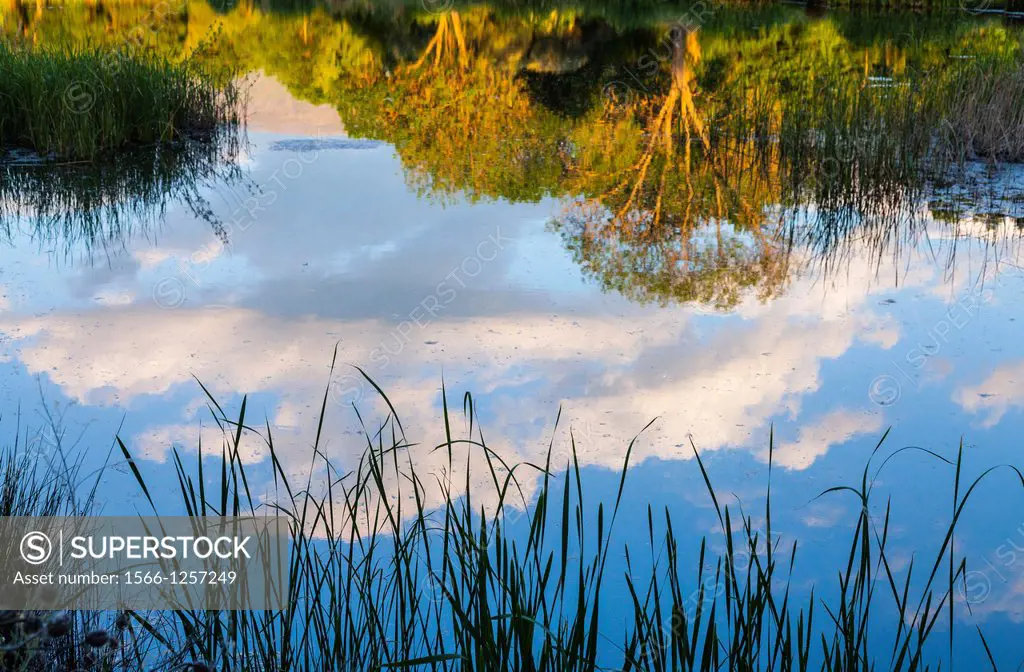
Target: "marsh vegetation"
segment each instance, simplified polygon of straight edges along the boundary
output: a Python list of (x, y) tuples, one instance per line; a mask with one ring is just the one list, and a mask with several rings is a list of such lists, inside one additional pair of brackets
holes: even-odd
[[(1002, 468), (1024, 487), (1024, 475), (1012, 467), (992, 467), (969, 482), (962, 477), (963, 449), (948, 457), (920, 448), (889, 449), (883, 434), (859, 476), (818, 493), (819, 497), (849, 498), (855, 505), (845, 565), (838, 568), (835, 585), (815, 585), (808, 595), (794, 584), (802, 552), (795, 540), (785, 540), (772, 530), (772, 436), (767, 436), (766, 494), (763, 511), (737, 510), (719, 490), (694, 444), (692, 468), (699, 471), (719, 526), (716, 534), (683, 546), (675, 535), (672, 511), (647, 508), (645, 548), (632, 548), (617, 541), (620, 505), (629, 494), (632, 444), (625, 446), (615, 492), (592, 497), (584, 489), (575, 442), (561, 464), (550, 449), (543, 464), (509, 464), (489, 446), (477, 421), (474, 397), (464, 396), (464, 418), (449, 410), (445, 393), (443, 422), (434, 441), (411, 442), (396, 414), (367, 429), (363, 454), (355, 469), (341, 474), (324, 455), (317, 436), (304, 482), (285, 472), (269, 425), (247, 418), (245, 398), (232, 417), (211, 396), (209, 408), (223, 432), (222, 445), (201, 447), (193, 458), (175, 449), (171, 458), (181, 507), (191, 516), (285, 515), (292, 530), (289, 609), (263, 612), (126, 612), (110, 628), (134, 643), (123, 650), (90, 643), (81, 625), (77, 635), (25, 633), (24, 624), (41, 616), (17, 614), (2, 633), (13, 669), (33, 669), (69, 658), (96, 670), (155, 663), (175, 668), (240, 670), (384, 669), (475, 670), (674, 670), (755, 669), (790, 670), (933, 669), (941, 662), (945, 629), (950, 639), (970, 561), (956, 550), (957, 525), (976, 489)], [(935, 547), (905, 568), (897, 568), (888, 546), (890, 529), (899, 525), (899, 513), (873, 495), (876, 481), (906, 451), (918, 451), (948, 468), (952, 514)], [(40, 481), (19, 443), (3, 454), (5, 515), (53, 515), (86, 507), (67, 487), (78, 471), (48, 470)], [(443, 451), (452, 475), (460, 462), (485, 467), (490, 493), (416, 470), (417, 452)], [(273, 469), (273, 492), (257, 497), (249, 487), (256, 482), (240, 457), (242, 432), (257, 432)], [(120, 437), (116, 444), (134, 475), (140, 496), (154, 509), (155, 475), (135, 459)], [(612, 599), (607, 585), (624, 583), (628, 599)], [(609, 604), (615, 604), (616, 634), (606, 631)], [(77, 619), (92, 626), (111, 616), (79, 614)], [(608, 577), (609, 560), (626, 571), (622, 577)], [(49, 613), (38, 627), (65, 622)], [(541, 484), (528, 496), (523, 493), (527, 480)], [(425, 504), (440, 492), (440, 507)], [(325, 392), (321, 413), (327, 412), (330, 391)], [(980, 629), (974, 635), (989, 649)]]
[(222, 81), (190, 60), (173, 61), (127, 49), (116, 51), (86, 47), (66, 46), (39, 50), (0, 41), (0, 148), (30, 150), (41, 157), (77, 161), (90, 161), (104, 155), (111, 159), (113, 151), (172, 144), (211, 137), (221, 132), (224, 125), (238, 124), (238, 91), (231, 81)]

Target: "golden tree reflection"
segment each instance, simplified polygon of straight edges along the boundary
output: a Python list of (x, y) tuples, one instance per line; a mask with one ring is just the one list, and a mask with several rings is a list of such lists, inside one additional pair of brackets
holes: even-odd
[[(329, 4), (184, 1), (162, 11), (154, 0), (125, 0), (114, 5), (74, 3), (40, 14), (38, 0), (8, 0), (0, 8), (0, 30), (8, 40), (41, 46), (78, 43), (135, 48), (134, 33), (145, 34), (143, 49), (175, 59), (191, 57), (244, 72), (261, 72), (279, 79), (296, 98), (335, 106), (348, 135), (383, 140), (394, 147), (409, 183), (429, 198), (501, 199), (517, 202), (553, 197), (570, 203), (552, 224), (585, 270), (605, 287), (641, 301), (701, 301), (725, 308), (751, 293), (766, 300), (785, 288), (796, 208), (812, 207), (820, 219), (800, 244), (819, 258), (864, 231), (865, 214), (903, 211), (910, 181), (922, 172), (919, 160), (936, 138), (922, 118), (943, 118), (941, 90), (957, 92), (965, 78), (950, 66), (984, 53), (993, 61), (1017, 62), (1021, 45), (1012, 30), (942, 21), (928, 23), (919, 41), (892, 40), (892, 26), (863, 26), (856, 17), (834, 15), (812, 21), (767, 9), (753, 30), (748, 19), (721, 12), (698, 31), (667, 32), (660, 11), (623, 21), (597, 10), (507, 11), (495, 3), (459, 4), (459, 9), (430, 14), (414, 3)], [(642, 71), (646, 81), (625, 100), (603, 105), (600, 92), (613, 76), (629, 82), (626, 68)], [(896, 87), (887, 81), (916, 71), (933, 73)], [(652, 70), (643, 65), (657, 51)]]
[[(782, 291), (788, 274), (788, 246), (781, 239), (781, 227), (768, 225), (769, 212), (778, 212), (778, 150), (761, 151), (752, 138), (715, 138), (714, 152), (707, 124), (698, 107), (699, 91), (696, 72), (702, 56), (697, 31), (690, 31), (672, 44), (667, 93), (612, 106), (606, 123), (597, 125), (590, 147), (596, 151), (581, 151), (576, 169), (579, 179), (577, 191), (586, 195), (572, 201), (554, 225), (587, 274), (599, 280), (604, 287), (639, 301), (700, 301), (724, 308), (734, 305), (749, 288), (765, 301)], [(630, 159), (616, 170), (606, 157), (613, 153)]]
[(435, 34), (425, 48), (421, 57), (412, 66), (413, 70), (421, 67), (423, 63), (432, 57), (434, 67), (456, 63), (462, 68), (467, 67), (469, 55), (467, 51), (464, 30), (459, 12), (453, 11), (443, 13), (439, 16)]
[[(358, 95), (371, 94), (376, 105), (361, 104), (347, 120), (347, 126), (353, 133), (388, 139), (399, 149), (408, 180), (422, 192), (442, 196), (459, 193), (472, 199), (505, 197), (515, 200), (536, 200), (557, 185), (562, 163), (556, 148), (559, 120), (533, 103), (518, 77), (519, 51), (513, 39), (496, 47), (492, 42), (497, 29), (492, 13), (481, 8), (432, 15), (433, 34), (414, 60), (400, 64), (370, 92), (363, 88)], [(500, 49), (500, 56), (487, 50)]]

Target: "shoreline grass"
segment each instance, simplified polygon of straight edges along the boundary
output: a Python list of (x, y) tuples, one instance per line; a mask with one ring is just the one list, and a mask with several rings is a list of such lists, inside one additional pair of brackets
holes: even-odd
[[(274, 494), (267, 502), (253, 496), (253, 476), (238, 455), (242, 432), (256, 432), (243, 399), (237, 415), (228, 416), (211, 396), (209, 405), (225, 435), (219, 458), (206, 445), (191, 468), (176, 449), (171, 457), (182, 505), (190, 515), (284, 515), (292, 525), (290, 607), (282, 611), (130, 613), (129, 626), (163, 649), (157, 657), (167, 669), (218, 670), (561, 670), (925, 670), (945, 663), (931, 657), (945, 648), (945, 633), (937, 635), (936, 624), (950, 625), (949, 654), (953, 653), (954, 602), (969, 567), (954, 543), (958, 522), (974, 491), (993, 468), (971, 482), (961, 478), (963, 449), (951, 460), (917, 447), (883, 453), (884, 434), (856, 482), (827, 488), (819, 497), (852, 497), (859, 507), (849, 539), (847, 560), (833, 585), (814, 585), (808, 599), (798, 598), (793, 575), (799, 556), (796, 541), (785, 547), (773, 530), (771, 458), (764, 510), (755, 517), (724, 504), (695, 445), (694, 457), (719, 525), (725, 552), (715, 552), (714, 538), (699, 539), (699, 561), (691, 566), (674, 530), (672, 512), (647, 509), (647, 520), (627, 523), (648, 532), (643, 554), (614, 541), (633, 444), (625, 448), (617, 491), (603, 501), (585, 493), (574, 443), (565, 464), (555, 465), (550, 448), (544, 464), (508, 465), (486, 445), (473, 400), (467, 393), (463, 404), (469, 434), (457, 437), (445, 395), (443, 435), (435, 446), (410, 444), (394, 411), (381, 423), (365, 430), (365, 452), (353, 472), (340, 473), (322, 451), (319, 432), (314, 444), (308, 478), (290, 479), (277, 453), (269, 424), (263, 435), (273, 472)], [(923, 552), (904, 574), (895, 569), (889, 533), (897, 524), (889, 503), (873, 507), (874, 479), (892, 458), (905, 451), (926, 452), (955, 471), (951, 518), (933, 555)], [(476, 459), (495, 490), (488, 506), (467, 486), (414, 471), (411, 450), (440, 451), (447, 455), (449, 476)], [(147, 500), (154, 487), (152, 471), (133, 460), (128, 445), (117, 442)], [(609, 606), (617, 600), (626, 631), (601, 630)], [(610, 596), (611, 567), (624, 562), (624, 595)], [(108, 669), (140, 669), (128, 652), (107, 656)], [(527, 499), (520, 486), (527, 470), (540, 479), (538, 490)], [(427, 488), (437, 486), (443, 494), (440, 508), (426, 505)], [(27, 649), (26, 671), (35, 656), (52, 655)], [(508, 516), (526, 506), (517, 520)]]
[[(84, 454), (66, 445), (60, 411), (46, 407), (43, 427), (31, 428), (22, 425), (20, 410), (13, 444), (0, 447), (0, 527), (9, 516), (83, 516), (92, 513), (102, 471), (90, 474), (84, 472)], [(51, 670), (96, 669), (97, 653), (85, 643), (88, 634), (96, 629), (101, 616), (90, 612), (61, 613), (0, 610), (0, 670)], [(12, 547), (0, 547), (0, 562), (6, 566), (17, 551)]]
[(238, 125), (241, 117), (238, 109), (242, 94), (229, 77), (218, 77), (187, 59), (177, 63), (160, 57), (133, 53), (128, 50), (112, 51), (95, 48), (59, 48), (38, 50), (0, 42), (0, 150), (27, 149), (47, 158), (86, 162), (119, 150), (143, 146), (166, 145), (211, 137), (224, 125)]

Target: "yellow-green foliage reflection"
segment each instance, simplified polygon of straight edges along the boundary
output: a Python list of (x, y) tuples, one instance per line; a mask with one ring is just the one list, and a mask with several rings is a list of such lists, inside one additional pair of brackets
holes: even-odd
[(790, 246), (779, 215), (783, 209), (812, 206), (819, 212), (887, 213), (934, 178), (972, 158), (1024, 160), (1024, 75), (1020, 69), (1021, 33), (1009, 25), (969, 17), (836, 14), (820, 17), (778, 7), (737, 11), (718, 6), (694, 27), (684, 6), (653, 5), (625, 20), (599, 2), (552, 10), (480, 3), (432, 13), (413, 3), (285, 7), (247, 2), (219, 8), (198, 0), (169, 4), (67, 4), (52, 12), (15, 0), (3, 14), (2, 28), (9, 38), (39, 47), (68, 41), (115, 46), (128, 39), (175, 60), (194, 56), (198, 43), (209, 42), (197, 57), (222, 67), (275, 76), (298, 98), (335, 106), (348, 135), (384, 140), (396, 147), (410, 183), (430, 197), (531, 201), (550, 196), (565, 201), (563, 213), (552, 222), (582, 266), (608, 288), (649, 301), (696, 300), (727, 308), (749, 288), (766, 300), (784, 289)]

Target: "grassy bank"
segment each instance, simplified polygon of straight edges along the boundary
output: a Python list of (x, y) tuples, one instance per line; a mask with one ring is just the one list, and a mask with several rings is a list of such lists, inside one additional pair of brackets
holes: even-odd
[[(468, 435), (454, 435), (455, 418), (447, 409), (437, 445), (410, 445), (395, 414), (366, 432), (365, 452), (354, 470), (343, 474), (326, 458), (317, 435), (308, 476), (297, 480), (281, 464), (269, 425), (263, 435), (273, 472), (270, 506), (254, 497), (255, 477), (238, 456), (242, 433), (263, 425), (246, 416), (246, 401), (230, 418), (211, 398), (225, 440), (212, 464), (208, 445), (191, 468), (177, 451), (165, 469), (173, 468), (185, 508), (193, 515), (264, 513), (289, 517), (292, 528), (290, 607), (284, 611), (133, 613), (110, 627), (145, 634), (168, 669), (275, 670), (684, 670), (935, 669), (930, 655), (945, 648), (945, 632), (935, 648), (935, 626), (952, 618), (957, 592), (968, 570), (953, 541), (958, 521), (978, 483), (960, 480), (961, 454), (949, 463), (955, 471), (951, 520), (930, 557), (924, 550), (906, 573), (895, 570), (888, 539), (897, 515), (872, 506), (873, 478), (897, 451), (883, 450), (884, 435), (860, 477), (825, 492), (826, 497), (849, 497), (859, 508), (848, 541), (848, 560), (835, 569), (836, 585), (816, 585), (808, 598), (801, 598), (792, 577), (800, 556), (795, 545), (783, 546), (772, 529), (771, 467), (765, 508), (754, 516), (726, 507), (696, 449), (694, 468), (700, 471), (721, 530), (700, 541), (697, 563), (681, 545), (699, 542), (675, 536), (672, 512), (648, 510), (646, 520), (619, 520), (633, 445), (625, 446), (617, 491), (601, 500), (585, 492), (574, 444), (565, 463), (556, 464), (551, 450), (544, 464), (508, 465), (488, 447), (478, 424), (472, 396), (464, 399)], [(494, 491), (484, 493), (452, 478), (415, 472), (413, 452), (434, 450), (446, 455), (448, 476), (475, 461)], [(146, 500), (158, 487), (154, 470), (132, 462), (129, 446), (119, 444)], [(135, 651), (103, 648), (102, 669), (137, 669)], [(632, 549), (614, 540), (616, 528), (626, 524), (647, 530), (647, 549)], [(26, 669), (50, 656), (44, 638), (22, 647)], [(598, 630), (611, 602), (625, 625), (612, 633)], [(536, 477), (540, 486), (527, 498), (520, 486)], [(440, 506), (425, 503), (440, 489)], [(625, 576), (610, 576), (612, 566), (623, 567)], [(613, 581), (626, 598), (611, 595)]]
[(179, 62), (122, 51), (61, 48), (38, 50), (0, 43), (0, 149), (28, 149), (47, 157), (85, 161), (126, 148), (167, 144), (211, 135), (223, 124), (238, 123), (239, 91), (227, 79), (213, 76), (187, 59)]

